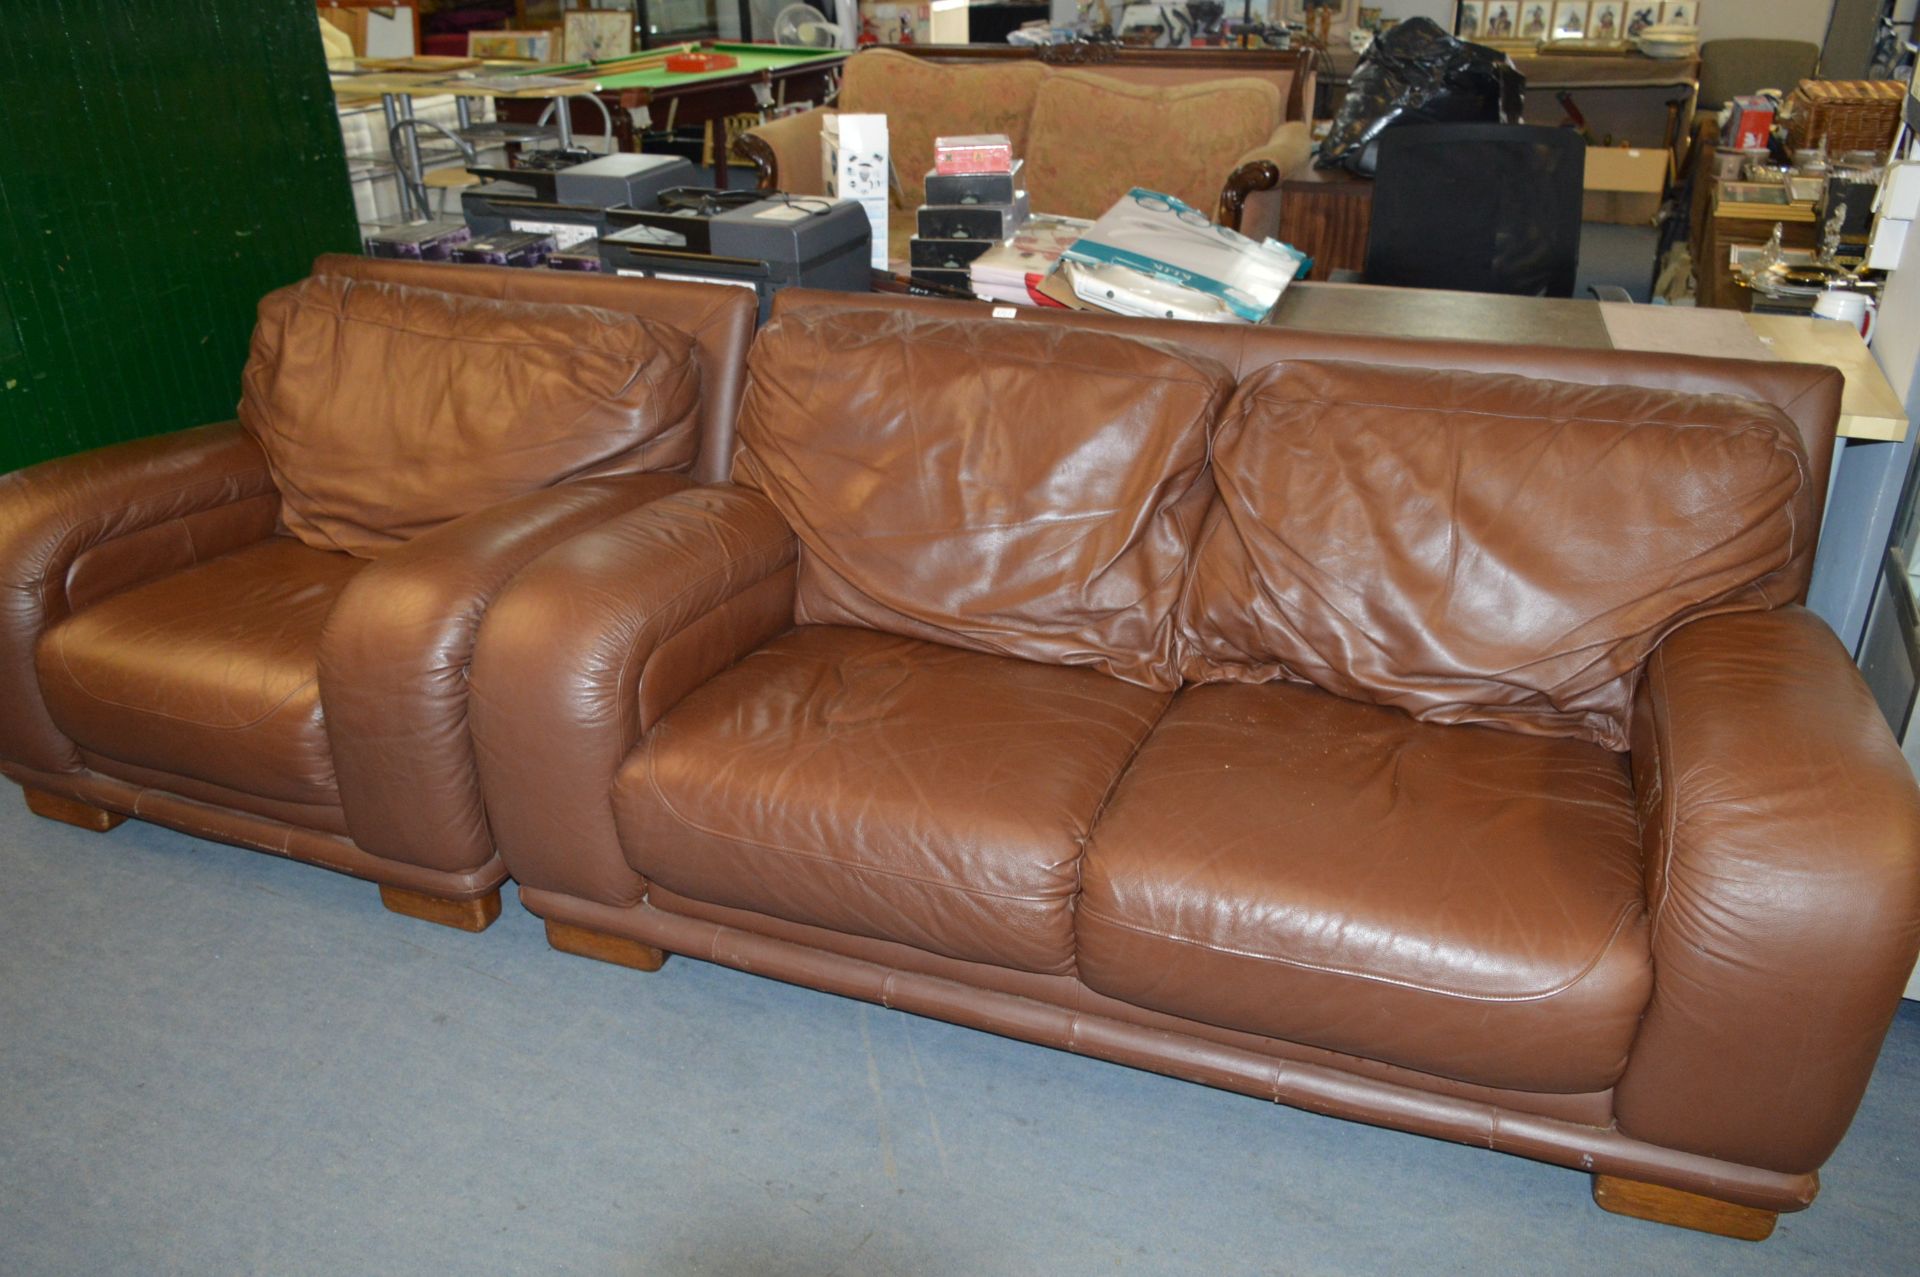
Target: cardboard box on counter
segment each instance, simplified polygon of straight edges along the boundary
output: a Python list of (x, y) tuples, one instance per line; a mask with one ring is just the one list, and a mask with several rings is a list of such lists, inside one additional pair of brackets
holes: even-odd
[(1658, 148), (1615, 148), (1589, 147), (1586, 153), (1583, 206), (1583, 221), (1625, 225), (1650, 225), (1661, 207), (1669, 174), (1670, 158), (1668, 151)]

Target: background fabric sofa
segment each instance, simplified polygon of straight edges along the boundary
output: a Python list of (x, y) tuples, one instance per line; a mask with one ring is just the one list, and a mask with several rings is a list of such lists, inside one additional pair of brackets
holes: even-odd
[[(1269, 78), (1212, 72), (1162, 73), (1147, 81), (1125, 67), (1093, 71), (1052, 67), (1038, 61), (944, 62), (877, 48), (848, 58), (835, 111), (886, 114), (893, 167), (901, 188), (894, 193), (890, 256), (904, 261), (936, 136), (1005, 132), (1025, 162), (1024, 174), (1032, 211), (1095, 219), (1133, 186), (1167, 192), (1259, 239), (1278, 227), (1278, 201), (1254, 192), (1272, 190), (1273, 180), (1305, 162), (1312, 146), (1306, 123), (1287, 117), (1288, 95)], [(821, 122), (834, 110), (819, 108), (749, 129), (744, 145), (759, 166), (761, 186), (796, 194), (825, 194), (820, 151)]]
[(1831, 369), (1051, 315), (989, 323), (953, 303), (787, 292), (751, 355), (732, 484), (680, 492), (608, 521), (534, 560), (491, 609), (474, 657), (472, 710), (479, 766), (501, 851), (556, 948), (652, 970), (672, 951), (1320, 1111), (1535, 1157), (1590, 1172), (1606, 1208), (1751, 1238), (1814, 1197), (1820, 1167), (1846, 1130), (1920, 942), (1920, 792), (1838, 641), (1802, 607), (1840, 392)]
[(0, 574), (7, 605), (0, 631), (0, 766), (40, 814), (105, 831), (129, 815), (372, 879), (391, 909), (477, 930), (497, 916), (503, 870), (488, 829), (466, 729), (466, 661), (487, 603), (517, 568), (575, 532), (724, 469), (724, 452), (699, 457), (715, 421), (731, 422), (754, 306), (735, 289), (323, 256), (309, 279), (263, 300), (238, 423), (208, 426), (52, 461), (0, 478)]

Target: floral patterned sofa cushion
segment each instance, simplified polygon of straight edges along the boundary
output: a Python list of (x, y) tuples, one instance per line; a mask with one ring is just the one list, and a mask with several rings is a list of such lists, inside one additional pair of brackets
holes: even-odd
[(1028, 137), (1027, 184), (1033, 210), (1088, 218), (1097, 217), (1134, 186), (1172, 194), (1212, 217), (1224, 181), (1247, 152), (1267, 142), (1283, 119), (1284, 100), (1272, 82), (1248, 77), (1166, 86), (1137, 85), (1094, 72), (1054, 71), (1038, 86)]
[(1036, 91), (1048, 70), (1036, 61), (1022, 61), (976, 65), (943, 64), (889, 50), (868, 50), (847, 60), (838, 109), (846, 113), (887, 114), (891, 158), (902, 188), (893, 204), (910, 212), (923, 201), (923, 176), (933, 165), (935, 136), (1004, 132), (1011, 139), (1015, 155), (1026, 154)]

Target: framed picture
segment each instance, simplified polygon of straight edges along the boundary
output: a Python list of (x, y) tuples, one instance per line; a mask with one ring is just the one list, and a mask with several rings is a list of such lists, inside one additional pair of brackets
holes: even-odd
[(1351, 20), (1356, 0), (1285, 0), (1283, 13), (1286, 20), (1303, 23), (1309, 15), (1329, 10), (1333, 24), (1337, 24)]
[(1482, 34), (1484, 6), (1482, 0), (1460, 0), (1457, 9), (1454, 34), (1468, 40), (1479, 38)]
[(1627, 6), (1626, 27), (1626, 37), (1630, 39), (1638, 37), (1645, 28), (1657, 24), (1660, 20), (1662, 4), (1643, 0), (1630, 0)]
[(1552, 38), (1559, 40), (1579, 40), (1586, 38), (1589, 15), (1589, 5), (1586, 0), (1559, 0), (1554, 6), (1552, 26)]
[(599, 61), (631, 55), (634, 18), (632, 12), (616, 10), (572, 10), (563, 13), (563, 60), (567, 62)]
[(922, 0), (916, 3), (891, 2), (862, 4), (861, 17), (872, 22), (879, 42), (884, 45), (929, 43), (931, 39), (931, 5)]
[(1543, 40), (1549, 35), (1550, 4), (1545, 0), (1520, 0), (1518, 37), (1522, 39)]
[(1695, 0), (1667, 0), (1662, 9), (1661, 20), (1662, 24), (1692, 27), (1698, 27), (1699, 3)]
[(1785, 184), (1754, 182), (1722, 182), (1718, 187), (1721, 201), (1745, 204), (1785, 205), (1793, 201)]
[(1616, 42), (1624, 40), (1624, 0), (1592, 0), (1587, 35), (1589, 39), (1597, 41)]
[(1798, 203), (1817, 203), (1824, 193), (1826, 181), (1824, 175), (1790, 175), (1786, 180), (1787, 188), (1792, 201)]
[(547, 64), (554, 61), (555, 47), (554, 31), (549, 30), (502, 30), (498, 31), (473, 31), (468, 33), (468, 57), (496, 60), (516, 60)]
[(1484, 0), (1484, 18), (1480, 35), (1483, 40), (1512, 40), (1518, 38), (1519, 0)]

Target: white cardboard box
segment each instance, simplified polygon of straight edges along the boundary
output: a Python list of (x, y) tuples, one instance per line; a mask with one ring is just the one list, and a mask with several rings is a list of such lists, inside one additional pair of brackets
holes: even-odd
[(1920, 217), (1920, 163), (1897, 163), (1889, 167), (1883, 180), (1877, 210), (1882, 217), (1907, 221)]
[(1894, 218), (1883, 214), (1876, 219), (1871, 239), (1867, 264), (1869, 268), (1879, 270), (1892, 270), (1898, 267), (1902, 259), (1902, 251), (1913, 219)]
[(867, 214), (872, 233), (870, 263), (877, 270), (888, 266), (888, 232), (890, 169), (890, 149), (885, 114), (837, 114), (826, 117), (821, 130), (822, 168), (828, 196), (859, 201)]

